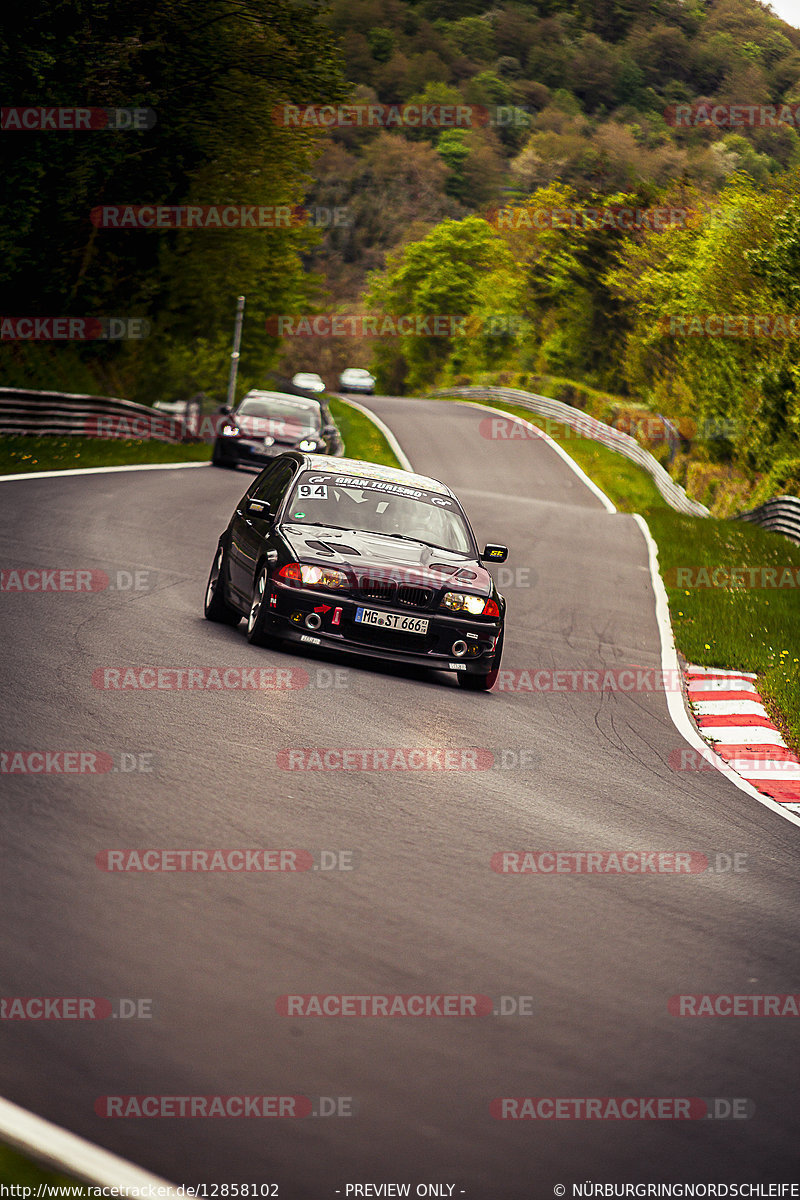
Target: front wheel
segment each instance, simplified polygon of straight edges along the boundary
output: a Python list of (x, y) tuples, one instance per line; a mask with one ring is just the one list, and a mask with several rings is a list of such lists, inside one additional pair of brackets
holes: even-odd
[(212, 452), (211, 464), (217, 467), (229, 469), (235, 469), (236, 463), (224, 458), (216, 443)]
[(499, 636), (492, 662), (492, 667), (488, 673), (481, 675), (458, 674), (458, 684), (466, 690), (479, 691), (489, 691), (496, 683), (500, 667), (503, 645), (503, 631)]
[(266, 567), (261, 567), (257, 576), (250, 609), (247, 621), (247, 637), (249, 642), (255, 645), (265, 647), (274, 647), (278, 644), (276, 637), (266, 631), (266, 620), (268, 612), (265, 602), (269, 585), (269, 575)]
[(217, 549), (210, 573), (205, 596), (204, 614), (207, 619), (213, 622), (234, 626), (238, 625), (242, 615), (231, 607), (225, 599), (224, 588), (224, 582), (227, 571), (227, 557), (224, 546), (221, 542)]

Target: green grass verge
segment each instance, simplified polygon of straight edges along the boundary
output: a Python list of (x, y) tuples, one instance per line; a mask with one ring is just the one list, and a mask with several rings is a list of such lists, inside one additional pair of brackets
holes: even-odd
[[(676, 644), (688, 660), (699, 665), (754, 671), (760, 675), (759, 688), (790, 745), (800, 751), (800, 598), (797, 580), (800, 575), (800, 548), (783, 536), (744, 522), (683, 516), (669, 509), (644, 513), (659, 550), (659, 564), (667, 590)], [(714, 568), (724, 568), (715, 578), (726, 586), (679, 587), (676, 569), (707, 567), (711, 583)], [(745, 586), (730, 580), (731, 568), (745, 568), (744, 584), (750, 584), (750, 568), (757, 568), (751, 579), (758, 585), (772, 580), (762, 575), (763, 568), (776, 570), (775, 582), (794, 580), (794, 586)], [(687, 581), (693, 584), (698, 580), (694, 572)]]
[(33, 1161), (12, 1147), (0, 1143), (0, 1184), (26, 1186), (33, 1188), (31, 1195), (35, 1195), (39, 1184), (66, 1187), (71, 1185), (76, 1189), (70, 1193), (74, 1196), (86, 1195), (83, 1186), (73, 1178), (41, 1168)]
[(211, 445), (203, 443), (169, 444), (151, 440), (138, 440), (48, 436), (0, 436), (0, 473), (5, 474), (108, 466), (182, 462), (211, 460)]
[[(660, 571), (665, 582), (676, 645), (688, 661), (697, 665), (758, 672), (759, 690), (788, 744), (800, 753), (800, 587), (800, 548), (786, 538), (749, 523), (721, 519), (684, 516), (668, 507), (648, 474), (624, 457), (560, 424), (538, 416), (519, 406), (485, 401), (534, 423), (553, 437), (622, 511), (642, 513), (658, 546)], [(679, 587), (676, 571), (679, 567), (695, 569), (689, 581), (698, 582), (697, 569), (705, 567), (712, 582), (714, 568), (724, 568), (716, 580), (729, 586)], [(731, 568), (745, 568), (745, 580), (750, 583), (750, 568), (757, 568), (753, 581), (763, 583), (762, 568), (776, 570), (774, 581), (785, 586), (743, 586), (730, 578)], [(793, 571), (794, 587), (783, 570)]]
[(400, 468), (401, 465), (383, 434), (368, 418), (344, 401), (330, 396), (329, 403), (331, 412), (342, 434), (345, 445), (345, 453), (348, 457), (367, 460), (388, 466)]

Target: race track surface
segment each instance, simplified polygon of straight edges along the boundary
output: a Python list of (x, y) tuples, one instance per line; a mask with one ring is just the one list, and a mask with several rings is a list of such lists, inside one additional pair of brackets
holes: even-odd
[[(1, 1095), (177, 1183), (278, 1183), (281, 1200), (332, 1197), (354, 1183), (436, 1183), (474, 1200), (553, 1196), (555, 1185), (583, 1182), (788, 1181), (798, 1163), (797, 1019), (677, 1018), (667, 1006), (676, 993), (797, 993), (797, 830), (713, 772), (674, 769), (682, 744), (659, 691), (513, 691), (514, 674), (489, 695), (463, 693), (452, 676), (383, 669), (249, 647), (243, 633), (203, 621), (202, 596), (216, 540), (251, 476), (208, 467), (3, 483), (2, 569), (59, 567), (142, 574), (136, 587), (81, 594), (2, 594), (5, 751), (78, 750), (109, 753), (117, 766), (151, 766), (96, 775), (6, 774), (2, 780), (2, 995), (151, 998), (151, 1019), (2, 1021)], [(660, 652), (645, 542), (630, 516), (610, 514), (545, 443), (484, 438), (478, 411), (443, 403), (381, 398), (365, 402), (393, 429), (416, 470), (438, 476), (457, 490), (481, 539), (508, 543), (505, 671), (659, 668)], [(107, 873), (94, 860), (106, 848), (262, 847), (352, 851), (354, 869), (273, 873)], [(739, 1097), (753, 1114), (742, 1120), (497, 1120), (489, 1106), (497, 1097)], [(293, 1119), (101, 1118), (93, 1106), (102, 1095), (351, 1097), (354, 1115)], [(289, 1017), (278, 1012), (278, 996), (308, 994), (473, 994), (529, 998), (530, 1015), (463, 1017)], [(489, 865), (496, 851), (685, 851), (741, 869), (646, 876), (501, 874)], [(282, 769), (279, 751), (299, 747), (480, 748), (495, 764), (482, 770), (299, 771)], [(106, 668), (291, 668), (303, 686), (276, 689), (115, 690), (96, 686)]]

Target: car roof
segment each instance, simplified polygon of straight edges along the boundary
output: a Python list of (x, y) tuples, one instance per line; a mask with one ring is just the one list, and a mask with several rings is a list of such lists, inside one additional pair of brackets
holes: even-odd
[(271, 400), (277, 400), (294, 404), (299, 407), (315, 406), (319, 407), (319, 401), (315, 398), (271, 391), (254, 390), (248, 392), (239, 403), (239, 408), (246, 400), (256, 400), (269, 402)]
[(386, 466), (367, 461), (348, 458), (336, 458), (332, 461), (330, 456), (307, 453), (301, 455), (308, 469), (356, 476), (399, 484), (406, 487), (412, 486), (456, 498), (453, 492), (442, 482), (434, 478), (396, 468)]

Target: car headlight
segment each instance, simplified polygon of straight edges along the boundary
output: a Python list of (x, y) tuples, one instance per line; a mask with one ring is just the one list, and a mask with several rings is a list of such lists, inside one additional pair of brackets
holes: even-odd
[(320, 587), (333, 589), (349, 588), (349, 580), (344, 573), (334, 568), (295, 563), (287, 563), (278, 572), (278, 577), (285, 580), (307, 586)]
[(480, 615), (484, 614), (485, 601), (483, 597), (468, 593), (446, 592), (440, 605), (454, 612), (467, 613), (471, 615)]
[(304, 439), (298, 443), (298, 449), (305, 451), (315, 451), (318, 447), (318, 442), (310, 439)]
[(222, 436), (236, 436), (239, 432), (237, 427), (234, 425), (224, 425), (221, 430)]

